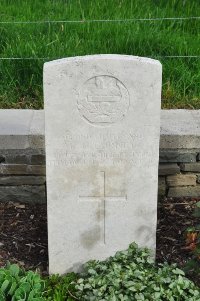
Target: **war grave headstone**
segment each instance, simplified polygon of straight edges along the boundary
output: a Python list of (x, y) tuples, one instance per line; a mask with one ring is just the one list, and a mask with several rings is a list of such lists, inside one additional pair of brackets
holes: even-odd
[(62, 274), (69, 271), (79, 271), (83, 263), (91, 259), (104, 259), (115, 254), (116, 251), (126, 249), (130, 243), (134, 241), (140, 246), (146, 246), (155, 251), (156, 241), (157, 198), (160, 123), (161, 83), (162, 68), (158, 61), (146, 58), (122, 55), (96, 55), (80, 57), (68, 58), (45, 63), (44, 68), (45, 126), (47, 179), (49, 261), (49, 272)]

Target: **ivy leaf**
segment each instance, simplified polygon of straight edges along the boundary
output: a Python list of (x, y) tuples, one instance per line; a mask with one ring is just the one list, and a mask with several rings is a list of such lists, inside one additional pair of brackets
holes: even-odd
[(184, 277), (185, 273), (183, 271), (177, 268), (175, 269), (173, 269), (172, 272), (177, 275), (183, 275)]
[(8, 290), (8, 295), (12, 295), (11, 296), (13, 295), (15, 290), (16, 290), (17, 286), (17, 282), (13, 279), (13, 281), (9, 291)]
[(12, 276), (16, 276), (19, 275), (20, 269), (18, 265), (14, 264), (12, 264), (11, 266), (10, 264), (9, 271), (10, 271)]
[(1, 291), (4, 292), (5, 292), (9, 285), (10, 284), (9, 280), (6, 279), (6, 281), (5, 279), (1, 286)]

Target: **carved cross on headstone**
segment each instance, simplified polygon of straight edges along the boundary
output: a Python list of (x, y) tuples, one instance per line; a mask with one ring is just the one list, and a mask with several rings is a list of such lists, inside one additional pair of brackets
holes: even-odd
[(82, 201), (90, 201), (88, 202), (95, 201), (100, 201), (101, 203), (101, 211), (102, 228), (103, 230), (102, 235), (102, 239), (105, 245), (106, 241), (106, 203), (109, 201), (117, 201), (115, 200), (122, 201), (126, 201), (127, 199), (127, 195), (121, 196), (111, 196), (106, 195), (106, 175), (105, 171), (99, 171), (102, 173), (103, 179), (103, 187), (102, 191), (103, 191), (102, 195), (96, 196), (97, 195), (91, 196), (93, 195), (83, 196), (79, 196), (79, 200)]

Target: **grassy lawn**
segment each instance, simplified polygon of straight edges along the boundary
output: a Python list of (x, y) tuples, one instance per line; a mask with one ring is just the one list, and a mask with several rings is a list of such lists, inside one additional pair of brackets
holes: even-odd
[[(44, 62), (53, 59), (65, 57), (89, 54), (108, 53), (126, 54), (144, 56), (160, 59), (163, 65), (163, 83), (162, 108), (193, 108), (200, 109), (200, 58), (167, 58), (163, 56), (186, 56), (191, 55), (200, 57), (200, 19), (191, 19), (189, 20), (169, 20), (122, 22), (92, 22), (72, 23), (6, 24), (0, 24), (0, 57), (9, 58), (13, 57), (26, 58), (46, 58), (48, 59), (18, 60), (0, 60), (0, 108), (33, 108), (38, 109), (43, 107), (42, 84), (42, 70)], [(174, 17), (200, 16), (200, 0), (195, 0), (0, 0), (0, 22), (7, 21), (68, 20), (117, 19)]]

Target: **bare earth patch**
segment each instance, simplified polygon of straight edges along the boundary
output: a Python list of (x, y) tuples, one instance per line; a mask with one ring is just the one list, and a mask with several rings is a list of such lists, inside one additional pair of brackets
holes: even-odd
[(48, 253), (47, 250), (47, 212), (46, 205), (24, 204), (9, 202), (10, 203), (0, 204), (0, 265), (3, 266), (8, 261), (17, 263), (27, 269), (40, 269), (43, 273), (47, 272)]
[[(10, 202), (1, 204), (0, 205), (0, 266), (4, 266), (8, 261), (17, 263), (27, 269), (36, 269), (40, 270), (42, 274), (48, 274), (48, 259), (47, 236), (47, 209), (45, 204), (23, 204)], [(157, 252), (156, 256), (157, 262), (167, 261), (169, 263), (176, 263), (182, 268), (191, 256), (190, 252), (187, 250), (185, 240), (185, 232), (188, 227), (197, 223), (197, 219), (192, 216), (194, 206), (198, 199), (165, 199), (158, 208), (157, 246)], [(190, 276), (195, 282), (200, 284), (198, 279), (195, 279), (195, 275)]]

